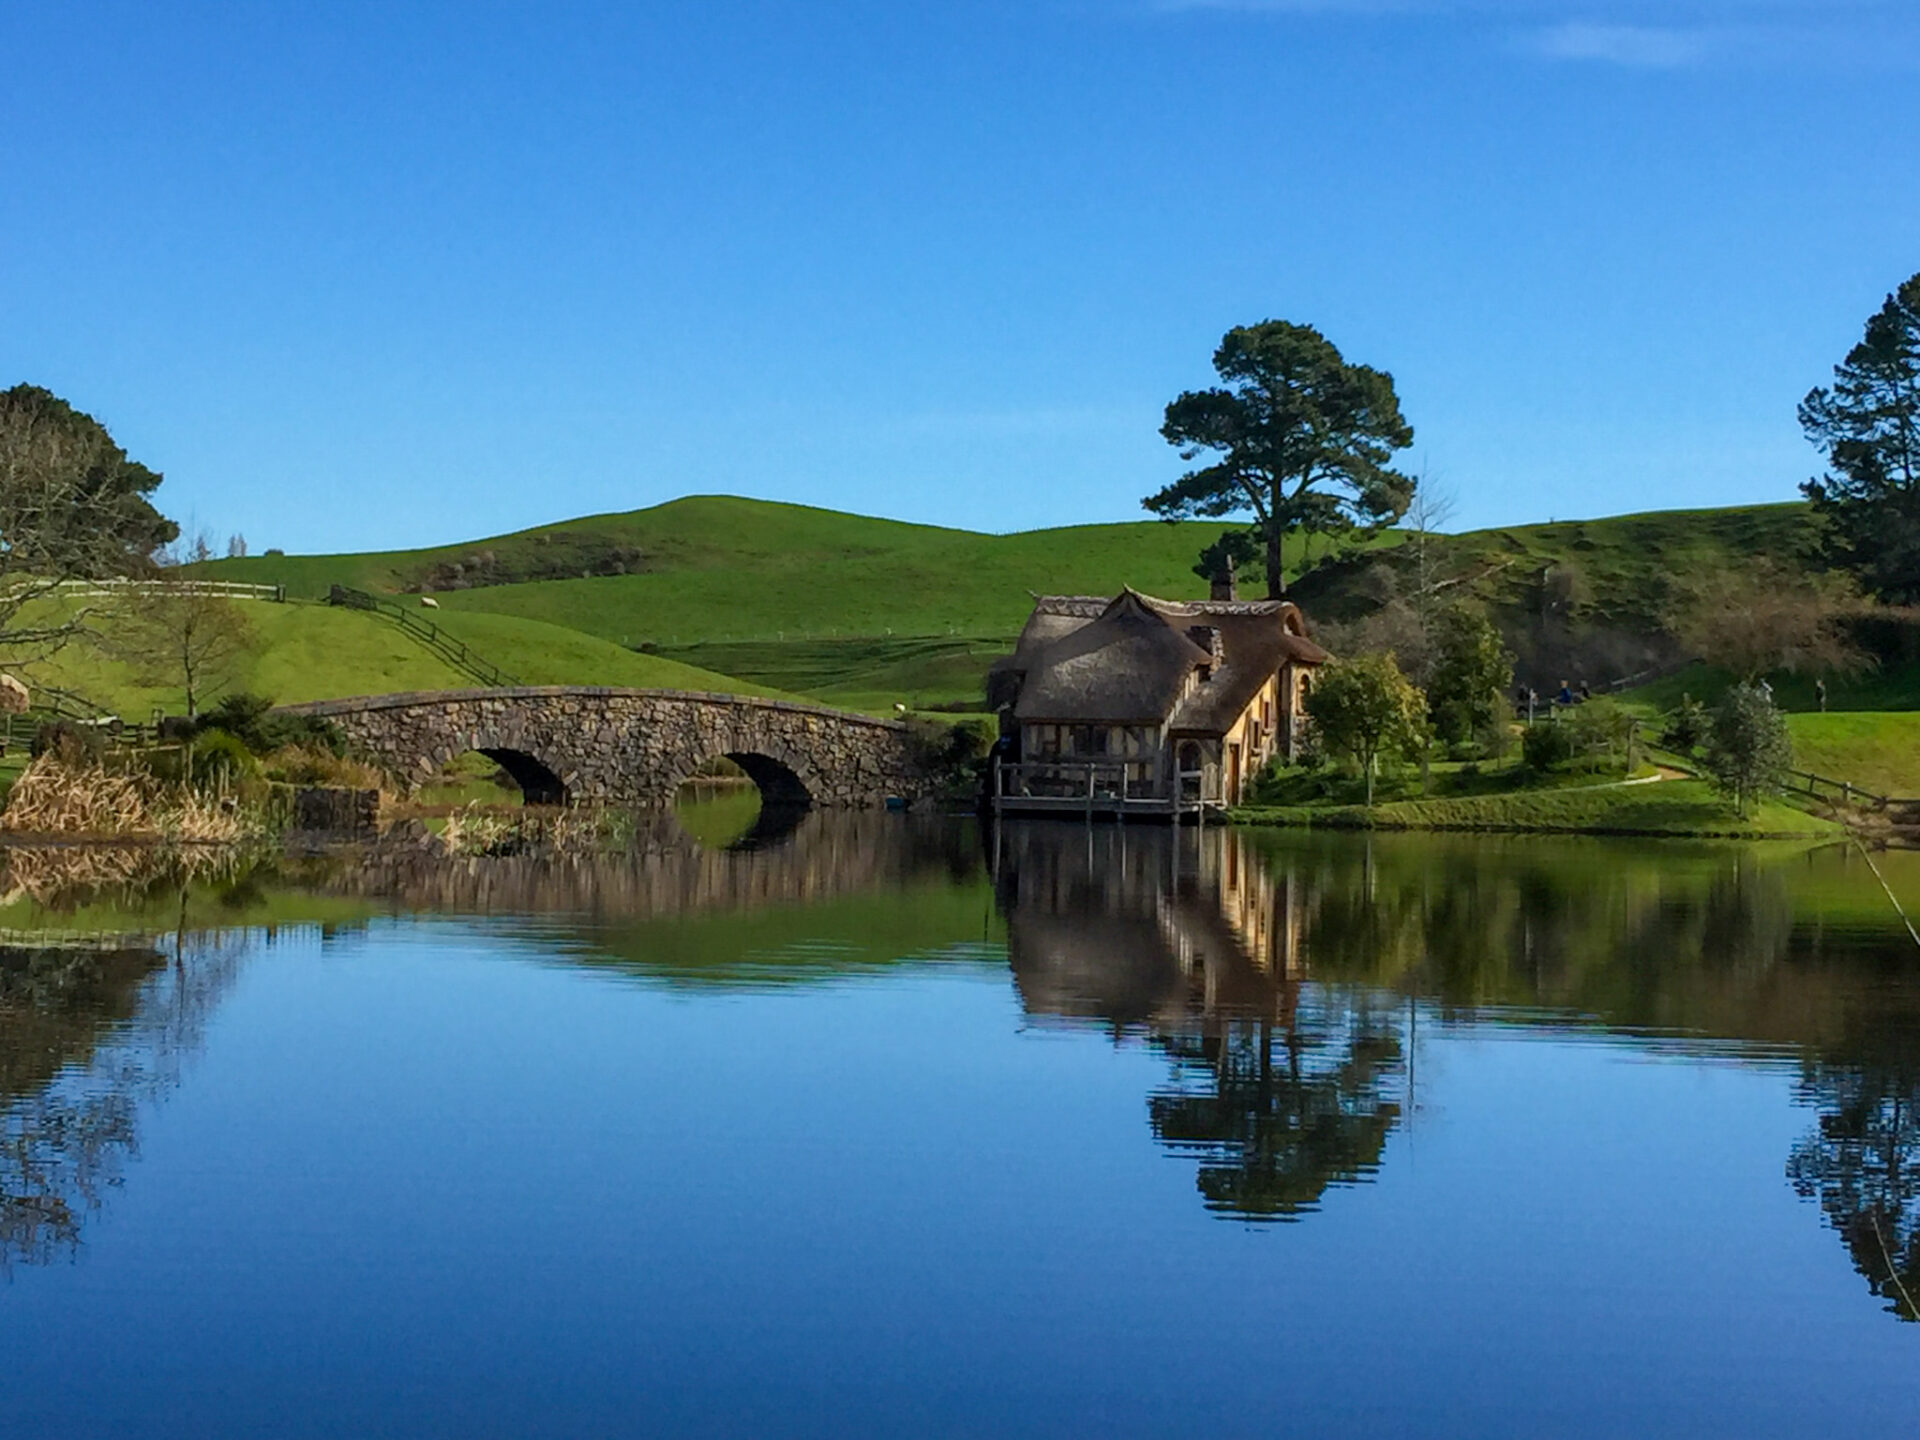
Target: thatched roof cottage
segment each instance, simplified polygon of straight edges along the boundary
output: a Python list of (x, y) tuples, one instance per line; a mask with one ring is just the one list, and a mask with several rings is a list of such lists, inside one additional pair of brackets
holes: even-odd
[(1287, 601), (1239, 601), (1217, 589), (1208, 601), (1167, 601), (1126, 588), (1115, 597), (1038, 596), (1013, 655), (993, 668), (988, 690), (1017, 753), (1004, 759), (994, 793), (1000, 809), (1085, 809), (1162, 814), (1239, 801), (1244, 785), (1275, 755), (1293, 756), (1299, 743), (1312, 671), (1330, 657), (1310, 639), (1300, 609)]

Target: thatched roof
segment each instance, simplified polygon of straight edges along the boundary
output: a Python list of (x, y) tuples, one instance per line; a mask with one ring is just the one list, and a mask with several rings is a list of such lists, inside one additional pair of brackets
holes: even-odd
[[(1262, 686), (1288, 661), (1312, 666), (1328, 659), (1327, 653), (1305, 637), (1301, 612), (1287, 601), (1166, 601), (1126, 589), (1117, 597), (1039, 596), (1012, 655), (995, 666), (988, 683), (995, 702), (1010, 702), (1022, 722), (1137, 724), (1169, 723), (1187, 734), (1224, 733)], [(1204, 666), (1207, 675), (1190, 689), (1190, 678)]]
[(1178, 705), (1194, 668), (1212, 662), (1213, 656), (1182, 629), (1176, 629), (1131, 591), (1123, 591), (1097, 619), (1085, 621), (1044, 648), (1022, 684), (1014, 712), (1020, 720), (1069, 723), (1158, 724)]
[(1204, 735), (1226, 733), (1267, 681), (1290, 660), (1309, 665), (1322, 663), (1330, 657), (1315, 643), (1276, 624), (1273, 616), (1241, 616), (1224, 613), (1210, 618), (1221, 638), (1222, 662), (1214, 668), (1208, 680), (1194, 689), (1168, 723), (1172, 731)]

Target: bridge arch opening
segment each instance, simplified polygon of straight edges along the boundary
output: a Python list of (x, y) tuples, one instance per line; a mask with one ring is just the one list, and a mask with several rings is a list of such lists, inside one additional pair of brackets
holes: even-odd
[(680, 783), (674, 800), (675, 814), (682, 828), (696, 841), (710, 848), (753, 850), (775, 844), (791, 835), (811, 807), (812, 798), (803, 781), (787, 764), (757, 752), (737, 751), (709, 758)]
[(453, 756), (423, 784), (421, 798), (431, 803), (458, 806), (477, 803), (485, 806), (564, 805), (568, 799), (564, 782), (548, 765), (526, 751), (504, 747), (483, 747)]

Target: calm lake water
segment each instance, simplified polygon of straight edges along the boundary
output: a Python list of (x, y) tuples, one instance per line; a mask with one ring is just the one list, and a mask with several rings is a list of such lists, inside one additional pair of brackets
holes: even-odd
[[(1913, 1436), (1920, 1422), (1920, 952), (1858, 852), (1648, 843), (1023, 826), (987, 836), (966, 822), (817, 815), (725, 851), (652, 829), (620, 858), (437, 860), (415, 853), (293, 860), (201, 878), (116, 876), (113, 860), (16, 851), (0, 908), (0, 1435), (25, 1436)], [(1920, 855), (1878, 857), (1892, 889), (1920, 912)]]

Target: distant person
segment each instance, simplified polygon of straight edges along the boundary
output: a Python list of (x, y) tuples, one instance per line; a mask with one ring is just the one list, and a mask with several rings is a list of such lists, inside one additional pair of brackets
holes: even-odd
[(1767, 679), (1761, 678), (1758, 684), (1758, 688), (1761, 694), (1769, 704), (1773, 704), (1774, 698), (1773, 688)]
[(1569, 681), (1563, 680), (1556, 699), (1556, 703), (1562, 706), (1571, 706), (1574, 702), (1574, 696)]
[(1823, 713), (1827, 710), (1827, 688), (1823, 678), (1816, 678), (1814, 689), (1818, 710)]
[(1584, 679), (1579, 683), (1578, 690), (1578, 697), (1580, 702), (1584, 703), (1592, 698), (1591, 688), (1588, 682)]

